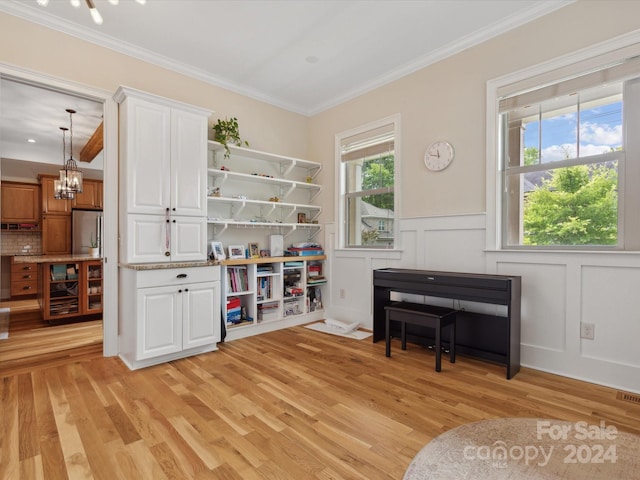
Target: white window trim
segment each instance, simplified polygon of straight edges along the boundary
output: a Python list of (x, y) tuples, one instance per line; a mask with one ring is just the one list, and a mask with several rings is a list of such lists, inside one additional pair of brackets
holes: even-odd
[[(335, 249), (346, 251), (395, 251), (400, 250), (399, 225), (401, 202), (401, 144), (401, 117), (399, 113), (335, 134), (334, 140), (335, 178), (334, 188), (338, 198), (335, 204), (335, 217), (337, 221), (337, 232)], [(345, 247), (344, 231), (346, 219), (345, 212), (345, 195), (344, 186), (341, 181), (342, 172), (341, 149), (341, 140), (346, 137), (354, 136), (365, 131), (383, 127), (390, 124), (394, 124), (394, 215), (393, 228), (394, 248), (358, 247)]]
[(498, 115), (498, 92), (508, 90), (508, 85), (530, 79), (538, 84), (543, 84), (546, 78), (551, 82), (551, 76), (556, 77), (563, 74), (568, 76), (572, 73), (586, 71), (590, 68), (597, 68), (609, 62), (620, 61), (640, 54), (640, 31), (634, 31), (546, 62), (487, 81), (486, 126), (486, 209), (487, 213), (486, 220), (485, 244), (488, 251), (503, 250), (513, 250), (512, 246), (507, 249), (501, 245), (502, 237), (502, 209), (501, 178), (502, 172), (499, 168), (499, 147), (500, 143), (497, 136), (499, 132)]

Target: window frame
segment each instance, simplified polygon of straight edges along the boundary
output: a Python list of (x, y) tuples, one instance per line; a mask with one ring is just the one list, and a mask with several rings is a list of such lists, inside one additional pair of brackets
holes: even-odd
[[(366, 124), (335, 134), (335, 190), (338, 194), (335, 216), (337, 222), (336, 249), (350, 251), (360, 250), (371, 251), (387, 251), (398, 250), (400, 245), (399, 233), (400, 185), (400, 166), (401, 160), (400, 143), (400, 114), (395, 114)], [(393, 186), (394, 200), (393, 217), (389, 217), (393, 224), (392, 232), (393, 238), (393, 245), (388, 247), (360, 245), (347, 246), (348, 223), (347, 206), (348, 199), (373, 193), (381, 193), (388, 192), (387, 188), (357, 193), (348, 195), (345, 188), (345, 176), (346, 172), (345, 163), (342, 159), (342, 144), (344, 139), (382, 128), (391, 124), (394, 135), (394, 182)]]
[[(640, 205), (640, 193), (634, 193), (634, 179), (640, 177), (640, 145), (636, 145), (624, 131), (623, 135), (623, 147), (627, 160), (618, 164), (619, 185), (618, 246), (549, 245), (541, 246), (517, 245), (506, 245), (504, 232), (507, 227), (506, 210), (503, 204), (503, 179), (505, 166), (501, 164), (501, 149), (504, 144), (503, 132), (500, 125), (499, 102), (509, 93), (515, 93), (575, 77), (586, 72), (595, 71), (636, 56), (640, 54), (640, 33), (636, 32), (632, 35), (621, 36), (591, 47), (500, 77), (487, 81), (486, 100), (486, 170), (487, 186), (486, 195), (487, 215), (485, 243), (487, 251), (505, 251), (514, 250), (528, 251), (545, 250), (582, 251), (640, 251), (640, 224), (631, 214), (634, 205)], [(622, 124), (624, 129), (628, 119), (626, 114)], [(634, 116), (640, 116), (640, 111), (636, 111)], [(630, 158), (639, 159), (629, 162)]]

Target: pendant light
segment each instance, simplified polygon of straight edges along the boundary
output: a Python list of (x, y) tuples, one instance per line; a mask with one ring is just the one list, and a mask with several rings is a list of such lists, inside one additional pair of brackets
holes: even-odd
[[(73, 199), (76, 193), (83, 193), (83, 173), (77, 168), (77, 164), (73, 157), (73, 133), (72, 116), (77, 111), (70, 109), (66, 109), (70, 117), (70, 128), (61, 127), (63, 134), (63, 167), (60, 171), (60, 176), (59, 180), (54, 181), (54, 197), (57, 199)], [(69, 158), (66, 160), (66, 154), (65, 133), (69, 129), (70, 147)]]
[[(94, 0), (84, 0), (90, 12), (92, 18), (94, 22), (98, 25), (103, 25), (103, 19), (94, 2)], [(71, 5), (77, 8), (81, 6), (81, 0), (70, 0)], [(49, 0), (36, 0), (39, 5), (45, 7), (49, 4)], [(109, 0), (110, 5), (119, 5), (119, 0)], [(135, 0), (138, 4), (142, 5), (146, 5), (146, 0)]]

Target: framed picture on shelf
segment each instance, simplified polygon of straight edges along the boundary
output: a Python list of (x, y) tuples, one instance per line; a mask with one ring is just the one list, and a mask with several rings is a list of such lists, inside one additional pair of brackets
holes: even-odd
[(252, 242), (248, 244), (249, 253), (249, 257), (252, 258), (258, 258), (259, 256), (259, 247), (258, 243), (257, 243)]
[(297, 223), (305, 223), (307, 222), (306, 218), (306, 214), (304, 213), (298, 213), (297, 218)]
[(240, 259), (245, 258), (245, 250), (243, 246), (241, 245), (230, 245), (228, 248), (229, 255), (229, 259)]
[(214, 259), (218, 261), (225, 260), (226, 256), (222, 242), (216, 241), (211, 241), (210, 244), (210, 249)]
[(259, 256), (263, 258), (266, 257), (271, 257), (270, 250), (268, 250), (264, 249), (259, 251)]

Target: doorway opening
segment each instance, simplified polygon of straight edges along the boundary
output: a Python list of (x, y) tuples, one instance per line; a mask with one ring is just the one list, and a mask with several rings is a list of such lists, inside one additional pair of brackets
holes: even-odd
[[(104, 203), (104, 152), (102, 148), (95, 154), (81, 155), (81, 151), (90, 141), (104, 143), (102, 131), (105, 107), (104, 101), (61, 88), (9, 75), (0, 75), (0, 135), (3, 140), (0, 152), (0, 169), (3, 219), (0, 235), (0, 342), (3, 342), (0, 355), (0, 365), (5, 368), (38, 355), (44, 355), (47, 362), (69, 349), (81, 347), (93, 349), (102, 355), (104, 335), (102, 308), (104, 295), (109, 288), (102, 279), (106, 276), (84, 278), (90, 274), (79, 268), (66, 274), (64, 281), (53, 278), (53, 261), (70, 268), (85, 265), (74, 257), (82, 246), (73, 245), (73, 229), (72, 214), (74, 210), (102, 211)], [(63, 164), (63, 139), (60, 127), (69, 126), (68, 109), (76, 110), (73, 120), (73, 156), (80, 159), (78, 166), (83, 173), (85, 188), (75, 199), (53, 199), (50, 187)], [(37, 196), (31, 197), (19, 189), (37, 189)], [(35, 267), (29, 272), (21, 272), (24, 265)], [(38, 205), (24, 206), (32, 198)], [(24, 212), (38, 212), (24, 219)], [(94, 259), (92, 263), (98, 265), (100, 259)]]

